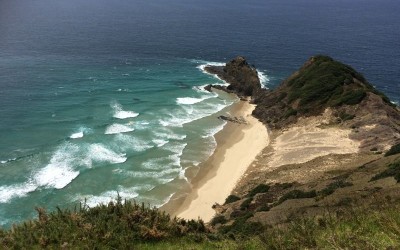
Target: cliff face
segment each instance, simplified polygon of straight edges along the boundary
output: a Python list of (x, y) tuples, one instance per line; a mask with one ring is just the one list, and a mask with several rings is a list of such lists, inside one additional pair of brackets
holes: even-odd
[(229, 62), (223, 67), (213, 66), (209, 66), (205, 68), (206, 71), (216, 75), (230, 84), (226, 89), (230, 92), (235, 92), (239, 97), (252, 96), (256, 95), (261, 91), (261, 86), (260, 81), (258, 77), (257, 70), (249, 65), (244, 57), (239, 56)]

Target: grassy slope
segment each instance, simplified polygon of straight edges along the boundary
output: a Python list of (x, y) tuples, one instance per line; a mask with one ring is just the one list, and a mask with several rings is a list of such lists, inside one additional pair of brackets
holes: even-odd
[[(63, 248), (95, 249), (192, 249), (294, 249), (317, 248), (322, 249), (343, 248), (384, 249), (390, 247), (400, 247), (400, 204), (383, 204), (378, 207), (361, 208), (349, 210), (339, 216), (335, 214), (330, 214), (312, 219), (298, 219), (283, 227), (261, 228), (257, 230), (250, 228), (245, 231), (239, 231), (234, 234), (230, 233), (225, 234), (216, 232), (212, 233), (202, 229), (202, 222), (195, 222), (192, 228), (183, 226), (178, 234), (176, 230), (182, 224), (183, 220), (170, 219), (156, 210), (146, 208), (142, 210), (140, 206), (133, 210), (129, 207), (133, 204), (125, 205), (121, 204), (103, 206), (79, 212), (60, 211), (50, 214), (44, 220), (42, 212), (40, 219), (14, 227), (11, 231), (0, 231), (0, 242), (3, 249), (38, 249), (42, 248), (55, 249)], [(131, 228), (125, 228), (127, 217), (135, 215), (144, 218), (144, 220), (132, 223)], [(91, 226), (83, 219), (83, 224), (78, 224), (79, 218), (85, 218), (90, 214)], [(125, 210), (121, 215), (113, 211), (117, 206)], [(153, 231), (150, 235), (148, 229), (140, 229), (152, 225)], [(156, 222), (154, 218), (162, 218)], [(123, 224), (119, 229), (116, 225)], [(104, 221), (104, 216), (110, 218)], [(158, 234), (153, 233), (158, 230)]]

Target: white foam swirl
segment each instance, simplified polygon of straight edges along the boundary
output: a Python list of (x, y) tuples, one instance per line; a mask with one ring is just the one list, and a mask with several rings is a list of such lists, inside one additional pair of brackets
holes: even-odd
[(124, 119), (137, 117), (140, 114), (133, 111), (127, 111), (123, 110), (122, 106), (118, 103), (116, 102), (110, 105), (114, 111), (114, 115), (112, 116), (118, 119)]
[(134, 131), (134, 128), (132, 128), (126, 125), (118, 124), (112, 124), (107, 127), (105, 131), (105, 134), (114, 134), (125, 133), (129, 132)]

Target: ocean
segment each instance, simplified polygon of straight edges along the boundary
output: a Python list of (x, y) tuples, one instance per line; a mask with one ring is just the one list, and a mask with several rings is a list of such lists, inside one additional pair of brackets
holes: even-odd
[(312, 55), (325, 54), (352, 66), (395, 103), (400, 103), (400, 18), (400, 2), (393, 0), (318, 1), (314, 0), (284, 1), (209, 1), (180, 0), (162, 1), (118, 0), (114, 1), (94, 0), (45, 0), (29, 1), (0, 1), (0, 225), (6, 227), (23, 220), (36, 217), (35, 207), (45, 207), (52, 211), (57, 207), (72, 207), (82, 201), (90, 206), (108, 202), (119, 194), (122, 198), (139, 200), (157, 207), (167, 202), (174, 193), (189, 186), (184, 172), (189, 168), (195, 169), (211, 155), (216, 145), (214, 136), (226, 123), (216, 118), (222, 114), (229, 114), (230, 107), (238, 98), (222, 93), (210, 93), (203, 90), (204, 85), (225, 83), (203, 71), (204, 64), (221, 64), (241, 54), (256, 67), (265, 88), (273, 88), (298, 68)]

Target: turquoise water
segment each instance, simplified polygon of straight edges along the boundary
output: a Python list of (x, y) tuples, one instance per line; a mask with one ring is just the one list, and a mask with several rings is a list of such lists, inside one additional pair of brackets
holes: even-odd
[(165, 1), (117, 0), (113, 1), (97, 0), (31, 0), (0, 1), (0, 224), (7, 227), (13, 223), (35, 216), (34, 207), (41, 206), (53, 210), (56, 206), (67, 207), (85, 199), (89, 205), (108, 201), (118, 193), (124, 198), (134, 198), (157, 206), (166, 202), (174, 193), (188, 185), (184, 173), (187, 168), (197, 170), (196, 165), (207, 158), (215, 147), (214, 135), (225, 124), (216, 117), (229, 111), (229, 106), (237, 100), (225, 94), (218, 95), (202, 91), (199, 87), (221, 81), (201, 71), (201, 66), (209, 61), (224, 62), (238, 55), (244, 55), (262, 74), (263, 83), (272, 88), (298, 68), (313, 54), (326, 54), (352, 66), (394, 102), (400, 103), (400, 71), (399, 20), (400, 5), (398, 0), (348, 0), (326, 1), (304, 0), (251, 0), (247, 1), (229, 0), (214, 1), (176, 0)]
[[(124, 198), (134, 198), (158, 206), (168, 201), (172, 194), (187, 184), (185, 169), (189, 167), (195, 167), (212, 153), (216, 145), (214, 135), (224, 126), (224, 121), (217, 119), (217, 115), (226, 113), (237, 98), (224, 94), (209, 93), (201, 89), (205, 84), (223, 83), (214, 77), (203, 73), (200, 66), (207, 62), (183, 59), (171, 60), (151, 60), (150, 65), (141, 60), (139, 64), (126, 58), (100, 65), (79, 65), (60, 62), (37, 64), (25, 69), (24, 74), (36, 76), (24, 90), (17, 90), (29, 106), (21, 105), (21, 110), (15, 109), (13, 115), (20, 116), (21, 122), (12, 125), (10, 130), (2, 134), (1, 155), (0, 217), (14, 220), (32, 216), (34, 206), (43, 206), (51, 208), (61, 204), (74, 204), (85, 199), (89, 206), (110, 201), (119, 194)], [(10, 221), (3, 219), (2, 223), (7, 225)]]

